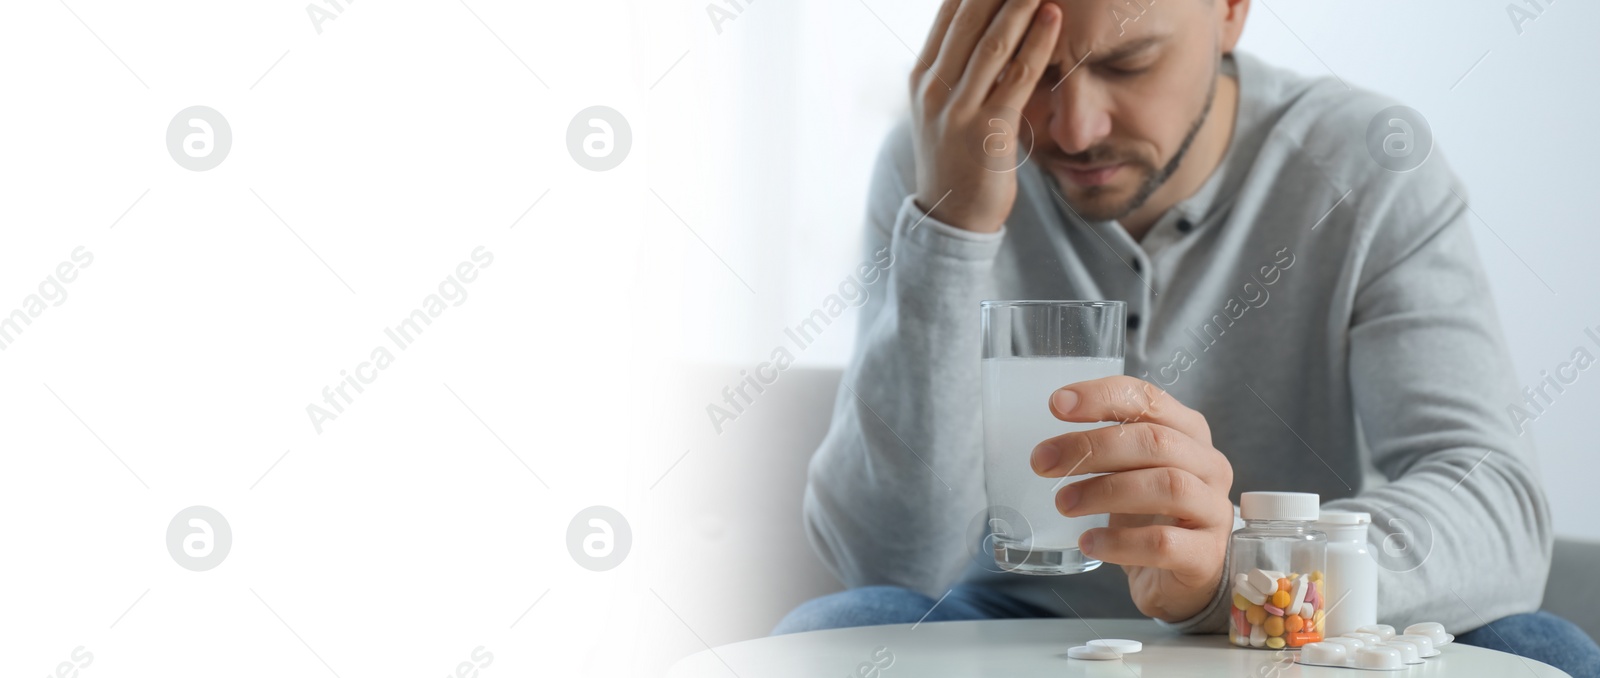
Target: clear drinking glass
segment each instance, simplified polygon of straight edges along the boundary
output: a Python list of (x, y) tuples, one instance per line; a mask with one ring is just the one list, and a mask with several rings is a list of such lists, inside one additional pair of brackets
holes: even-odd
[(1034, 446), (1050, 437), (1111, 425), (1107, 423), (1069, 423), (1056, 419), (1049, 410), (1049, 397), (1055, 390), (1070, 384), (1124, 373), (1125, 303), (1118, 301), (985, 301), (981, 304), (983, 352), (981, 365), (988, 523), (984, 544), (991, 544), (996, 564), (1004, 571), (1040, 575), (1075, 574), (1099, 568), (1101, 561), (1085, 557), (1076, 546), (1083, 531), (1109, 524), (1105, 514), (1071, 518), (1060, 515), (1055, 506), (1055, 494), (1062, 486), (1097, 474), (1081, 474), (1058, 479), (1042, 478), (1033, 472), (1029, 461)]

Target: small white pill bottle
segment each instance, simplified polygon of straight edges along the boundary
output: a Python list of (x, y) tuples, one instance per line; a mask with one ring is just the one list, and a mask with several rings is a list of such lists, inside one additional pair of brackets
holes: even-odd
[(1229, 640), (1237, 646), (1264, 649), (1295, 649), (1323, 639), (1326, 598), (1323, 582), (1327, 542), (1326, 534), (1313, 528), (1321, 513), (1318, 494), (1286, 492), (1245, 492), (1240, 497), (1240, 516), (1246, 524), (1232, 534), (1229, 575), (1225, 582), (1231, 602)]
[(1367, 512), (1322, 511), (1314, 528), (1328, 535), (1326, 580), (1329, 606), (1325, 621), (1326, 634), (1331, 637), (1354, 631), (1360, 627), (1377, 624), (1377, 567), (1368, 550), (1368, 535), (1372, 520)]

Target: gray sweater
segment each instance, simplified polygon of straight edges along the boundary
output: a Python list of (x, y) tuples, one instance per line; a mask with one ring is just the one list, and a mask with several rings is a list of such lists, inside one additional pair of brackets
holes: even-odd
[[(831, 428), (811, 463), (803, 513), (814, 548), (846, 586), (899, 585), (937, 598), (957, 582), (988, 584), (1065, 616), (1137, 616), (1121, 568), (1110, 564), (1082, 576), (1038, 577), (988, 572), (976, 563), (971, 527), (985, 506), (980, 391), (979, 301), (986, 299), (1113, 299), (1127, 303), (1126, 373), (1158, 384), (1208, 419), (1216, 445), (1233, 463), (1234, 492), (1269, 490), (1319, 492), (1327, 509), (1369, 511), (1392, 537), (1374, 539), (1379, 566), (1379, 620), (1396, 625), (1438, 620), (1456, 634), (1540, 605), (1549, 565), (1552, 525), (1531, 447), (1506, 414), (1508, 405), (1521, 402), (1489, 289), (1469, 231), (1466, 193), (1436, 147), (1421, 167), (1401, 174), (1378, 167), (1366, 148), (1367, 127), (1374, 115), (1395, 102), (1327, 78), (1307, 79), (1241, 53), (1223, 61), (1240, 82), (1240, 104), (1231, 148), (1197, 194), (1175, 206), (1138, 242), (1115, 222), (1086, 223), (1061, 206), (1053, 180), (1031, 162), (1018, 169), (1019, 196), (1002, 232), (974, 234), (929, 219), (912, 201), (915, 180), (910, 126), (903, 123), (888, 137), (876, 164), (867, 211), (864, 251), (892, 253), (888, 274), (869, 287), (854, 352), (835, 403)], [(1220, 587), (1209, 607), (1173, 627), (1186, 632), (1223, 632), (1230, 600)]]

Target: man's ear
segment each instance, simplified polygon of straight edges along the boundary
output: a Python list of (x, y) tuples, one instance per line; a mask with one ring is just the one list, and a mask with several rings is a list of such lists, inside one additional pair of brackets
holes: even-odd
[(1242, 34), (1250, 6), (1250, 0), (1214, 0), (1217, 4), (1216, 10), (1221, 20), (1220, 46), (1224, 54), (1233, 52)]

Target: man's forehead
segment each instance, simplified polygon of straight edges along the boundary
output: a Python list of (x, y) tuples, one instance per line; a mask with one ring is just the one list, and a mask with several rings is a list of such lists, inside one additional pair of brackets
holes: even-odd
[(1063, 13), (1062, 30), (1057, 50), (1068, 50), (1080, 56), (1092, 50), (1096, 57), (1111, 57), (1159, 46), (1186, 22), (1193, 22), (1193, 16), (1179, 16), (1186, 10), (1191, 12), (1203, 8), (1205, 4), (1189, 0), (1045, 0), (1059, 6)]

